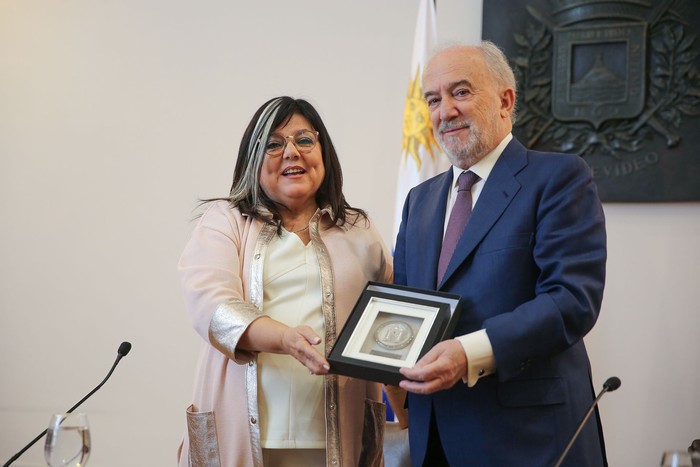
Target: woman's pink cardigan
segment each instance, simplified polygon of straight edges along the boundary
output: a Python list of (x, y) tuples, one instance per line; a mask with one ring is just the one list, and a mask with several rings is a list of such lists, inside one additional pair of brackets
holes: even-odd
[[(187, 309), (194, 328), (203, 339), (195, 377), (193, 399), (187, 411), (188, 430), (178, 453), (180, 467), (188, 466), (190, 456), (193, 466), (262, 466), (257, 406), (257, 366), (255, 353), (237, 349), (237, 341), (250, 323), (262, 315), (262, 270), (266, 249), (276, 232), (274, 227), (244, 215), (224, 201), (213, 202), (199, 221), (180, 259), (178, 267), (186, 297)], [(333, 226), (329, 210), (318, 210), (310, 225), (311, 241), (319, 259), (323, 300), (325, 353), (329, 351), (367, 281), (392, 282), (391, 256), (376, 229), (367, 221), (360, 219), (355, 225)], [(324, 379), (327, 426), (327, 465), (332, 466), (381, 465), (384, 416), (384, 408), (381, 402), (381, 384), (329, 374)]]

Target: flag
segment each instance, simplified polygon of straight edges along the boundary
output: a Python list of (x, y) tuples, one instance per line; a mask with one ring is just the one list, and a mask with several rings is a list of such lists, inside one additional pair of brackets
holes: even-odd
[(404, 202), (409, 190), (421, 182), (448, 169), (451, 164), (441, 151), (433, 135), (428, 107), (424, 99), (421, 83), (423, 70), (430, 52), (437, 43), (436, 13), (434, 0), (420, 0), (414, 40), (410, 77), (404, 112), (403, 137), (402, 150), (398, 177), (394, 226), (394, 239), (398, 233)]
[[(410, 189), (423, 181), (448, 169), (451, 164), (441, 151), (433, 135), (428, 106), (424, 99), (421, 83), (423, 70), (430, 52), (437, 43), (436, 13), (434, 0), (420, 0), (414, 39), (413, 52), (404, 115), (402, 151), (398, 176), (394, 225), (394, 240), (398, 233), (405, 199)], [(384, 390), (383, 398), (387, 406), (387, 421), (397, 421)]]

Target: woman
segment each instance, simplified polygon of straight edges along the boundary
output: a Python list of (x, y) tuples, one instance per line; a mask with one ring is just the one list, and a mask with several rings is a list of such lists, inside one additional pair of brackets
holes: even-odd
[(230, 197), (212, 201), (196, 227), (180, 259), (179, 269), (193, 326), (204, 340), (196, 373), (193, 403), (187, 410), (188, 430), (179, 454), (180, 466), (348, 466), (381, 464), (384, 415), (380, 384), (330, 374), (326, 357), (367, 281), (392, 282), (391, 256), (364, 212), (347, 204), (342, 192), (342, 175), (336, 152), (320, 116), (307, 101), (280, 96), (265, 103), (256, 113), (245, 131), (239, 150)]

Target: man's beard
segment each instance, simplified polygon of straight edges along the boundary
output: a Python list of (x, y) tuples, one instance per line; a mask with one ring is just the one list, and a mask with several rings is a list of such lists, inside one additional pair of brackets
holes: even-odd
[[(492, 118), (484, 124), (484, 128), (464, 120), (443, 122), (440, 126), (437, 139), (440, 146), (452, 164), (458, 167), (465, 169), (474, 165), (493, 149), (498, 144), (491, 141), (495, 138), (497, 120)], [(461, 140), (455, 139), (449, 143), (444, 142), (442, 131), (454, 128), (459, 128), (469, 126), (469, 133), (466, 141), (462, 143)]]

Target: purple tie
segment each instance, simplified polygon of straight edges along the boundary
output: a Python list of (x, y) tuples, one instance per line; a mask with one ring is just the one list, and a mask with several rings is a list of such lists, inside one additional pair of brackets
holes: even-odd
[(472, 208), (471, 186), (479, 180), (479, 176), (469, 170), (461, 173), (458, 179), (458, 191), (455, 203), (452, 210), (443, 241), (438, 266), (438, 284), (440, 284), (455, 250), (458, 242), (470, 216)]

